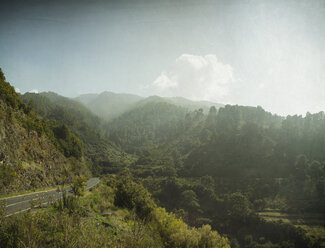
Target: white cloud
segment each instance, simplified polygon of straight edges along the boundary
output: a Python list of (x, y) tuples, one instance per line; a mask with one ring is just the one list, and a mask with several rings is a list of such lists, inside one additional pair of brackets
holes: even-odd
[(32, 89), (34, 90), (30, 90), (29, 93), (33, 93), (38, 94), (39, 93), (38, 89)]
[(229, 83), (234, 81), (233, 70), (231, 66), (227, 64), (224, 64), (218, 61), (216, 55), (211, 54), (204, 56), (200, 56), (187, 54), (183, 54), (178, 58), (175, 61), (169, 68), (161, 73), (152, 84), (146, 86), (146, 89), (152, 90), (156, 94), (164, 96), (182, 96), (194, 100), (200, 100), (221, 101), (228, 95)]
[(177, 82), (174, 77), (173, 79), (168, 76), (167, 76), (165, 72), (162, 72), (160, 76), (153, 82), (152, 86), (158, 89), (165, 90), (167, 90), (173, 88), (177, 88), (178, 86)]
[(15, 88), (15, 90), (18, 94), (19, 93), (21, 92), (19, 88)]

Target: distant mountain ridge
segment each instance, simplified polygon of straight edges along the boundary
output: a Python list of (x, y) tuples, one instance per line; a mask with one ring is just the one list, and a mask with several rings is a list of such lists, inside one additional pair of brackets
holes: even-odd
[(187, 109), (190, 111), (193, 111), (197, 109), (202, 108), (205, 113), (207, 113), (211, 106), (215, 106), (218, 109), (224, 106), (223, 104), (207, 101), (195, 101), (191, 100), (181, 97), (173, 97), (169, 98), (166, 98), (176, 105), (178, 105)]
[(84, 94), (79, 96), (73, 99), (83, 104), (93, 112), (100, 117), (107, 121), (110, 121), (118, 117), (127, 112), (135, 107), (149, 103), (166, 102), (186, 109), (189, 111), (193, 111), (201, 108), (206, 114), (211, 106), (215, 106), (217, 109), (224, 106), (223, 104), (206, 101), (194, 101), (181, 97), (165, 97), (155, 96), (143, 97), (136, 95), (132, 94), (120, 93), (115, 93), (106, 91), (99, 94)]
[(66, 126), (82, 140), (85, 150), (85, 157), (91, 160), (93, 167), (93, 173), (97, 173), (111, 166), (118, 166), (127, 163), (126, 161), (129, 157), (127, 154), (117, 147), (105, 137), (105, 131), (103, 128), (104, 121), (93, 113), (81, 103), (69, 98), (61, 96), (52, 92), (44, 92), (39, 94), (27, 93), (20, 96), (23, 101), (34, 109), (39, 114), (48, 119), (53, 119)]
[(74, 99), (82, 103), (97, 115), (107, 121), (111, 120), (117, 117), (123, 113), (127, 111), (137, 102), (143, 99), (143, 97), (135, 95), (129, 94), (115, 93), (106, 91), (99, 94), (88, 94), (82, 95)]

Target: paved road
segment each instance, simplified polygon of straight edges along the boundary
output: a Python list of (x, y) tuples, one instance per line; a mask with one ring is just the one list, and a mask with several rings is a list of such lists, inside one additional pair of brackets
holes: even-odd
[[(6, 208), (6, 215), (8, 216), (29, 210), (32, 206), (42, 206), (54, 202), (58, 200), (63, 196), (63, 192), (58, 192), (55, 190), (50, 190), (48, 191), (44, 191), (38, 192), (17, 196), (1, 199), (0, 202), (5, 202)], [(88, 190), (95, 186), (100, 182), (99, 178), (91, 178), (87, 183), (85, 189)], [(72, 194), (71, 187), (67, 187), (63, 190), (68, 194)]]

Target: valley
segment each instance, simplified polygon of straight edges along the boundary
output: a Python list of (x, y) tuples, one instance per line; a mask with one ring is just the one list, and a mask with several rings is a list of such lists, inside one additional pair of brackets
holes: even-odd
[(84, 0), (0, 0), (0, 248), (325, 248), (325, 0)]
[[(55, 215), (62, 211), (66, 218), (92, 218), (93, 212), (105, 214), (104, 226), (118, 228), (122, 233), (144, 221), (140, 229), (154, 228), (147, 241), (156, 235), (170, 243), (165, 247), (218, 247), (213, 245), (201, 246), (199, 239), (195, 241), (180, 236), (177, 240), (166, 234), (171, 227), (163, 231), (158, 228), (162, 220), (156, 215), (165, 215), (171, 218), (169, 225), (179, 224), (187, 232), (200, 232), (204, 230), (211, 234), (211, 244), (221, 237), (220, 247), (302, 247), (324, 247), (324, 218), (323, 214), (325, 199), (323, 189), (325, 152), (325, 117), (323, 112), (301, 116), (278, 116), (266, 111), (261, 107), (254, 107), (196, 102), (182, 99), (174, 100), (158, 97), (141, 98), (133, 96), (133, 102), (125, 104), (124, 110), (108, 121), (106, 113), (93, 113), (87, 106), (84, 96), (76, 100), (61, 96), (53, 92), (17, 94), (4, 79), (1, 84), (1, 105), (2, 155), (0, 179), (2, 195), (22, 191), (29, 191), (44, 187), (60, 187), (65, 184), (75, 186), (77, 196), (51, 204), (47, 210), (42, 208), (35, 212), (26, 211), (23, 218), (33, 218), (48, 211)], [(92, 191), (84, 194), (80, 188), (86, 178), (100, 176), (105, 179), (93, 190), (102, 189), (100, 194), (111, 199), (110, 207), (96, 206), (103, 200), (93, 197)], [(101, 95), (91, 95), (92, 108), (96, 108), (96, 97), (100, 98), (98, 109), (115, 110), (114, 104), (123, 103), (125, 95), (106, 93)], [(112, 98), (113, 105), (107, 100), (108, 106), (103, 109), (103, 97)], [(145, 247), (140, 238), (134, 247)], [(5, 221), (3, 232), (11, 234)], [(102, 188), (110, 186), (109, 197)], [(123, 242), (129, 242), (129, 237), (123, 236)], [(7, 215), (18, 211), (9, 209)], [(35, 228), (36, 232), (42, 233), (42, 229)], [(122, 223), (131, 217), (127, 225)], [(154, 247), (160, 247), (158, 240)], [(27, 199), (26, 206), (32, 204)], [(16, 143), (11, 141), (15, 136)]]

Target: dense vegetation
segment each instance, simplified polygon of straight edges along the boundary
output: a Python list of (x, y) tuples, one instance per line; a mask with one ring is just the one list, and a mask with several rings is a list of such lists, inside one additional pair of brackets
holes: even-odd
[(133, 153), (145, 147), (151, 147), (165, 142), (174, 137), (177, 125), (180, 118), (186, 114), (186, 110), (184, 109), (168, 103), (159, 101), (157, 102), (150, 102), (135, 108), (123, 114), (123, 115), (116, 119), (108, 125), (109, 134), (109, 138), (129, 152)]
[(142, 97), (130, 94), (119, 94), (111, 92), (104, 92), (100, 94), (88, 94), (82, 95), (74, 99), (82, 103), (89, 108), (89, 109), (102, 118), (107, 121), (109, 121), (117, 117), (132, 108), (134, 104), (135, 104), (142, 99)]
[(295, 228), (291, 224), (267, 222), (259, 217), (256, 212), (268, 209), (296, 213), (323, 213), (325, 206), (325, 198), (323, 189), (325, 153), (325, 116), (323, 112), (316, 114), (307, 113), (306, 117), (298, 116), (289, 116), (285, 118), (270, 114), (259, 107), (226, 106), (218, 111), (212, 106), (206, 115), (201, 109), (187, 113), (178, 110), (177, 106), (159, 103), (155, 104), (150, 103), (125, 114), (110, 124), (109, 129), (113, 133), (109, 136), (127, 150), (133, 147), (139, 158), (131, 168), (132, 173), (140, 179), (161, 205), (178, 214), (191, 225), (198, 226), (204, 223), (210, 223), (214, 229), (231, 236), (233, 246), (240, 245), (244, 247), (310, 247), (317, 246), (317, 239), (311, 240), (303, 230)]
[(8, 193), (20, 190), (29, 190), (35, 188), (51, 186), (70, 182), (75, 173), (89, 175), (88, 164), (83, 160), (84, 150), (83, 144), (79, 138), (74, 134), (64, 125), (54, 120), (50, 120), (43, 118), (34, 112), (32, 108), (22, 102), (19, 96), (11, 85), (6, 80), (2, 71), (0, 69), (0, 193)]
[[(121, 175), (107, 177), (93, 193), (84, 197), (68, 198), (50, 209), (24, 215), (19, 224), (16, 217), (1, 220), (0, 242), (5, 247), (33, 246), (74, 247), (228, 247), (227, 240), (221, 237), (215, 230), (228, 237), (231, 247), (262, 247), (267, 248), (320, 247), (322, 239), (288, 222), (267, 220), (259, 214), (270, 211), (299, 216), (317, 214), (319, 228), (324, 229), (325, 196), (324, 191), (325, 169), (325, 112), (297, 116), (280, 117), (267, 112), (260, 107), (250, 107), (225, 105), (193, 110), (194, 103), (183, 99), (164, 99), (156, 96), (140, 100), (134, 98), (134, 104), (127, 104), (119, 112), (119, 117), (107, 123), (78, 102), (52, 93), (18, 95), (0, 70), (0, 191), (4, 192), (72, 182), (76, 185), (75, 193), (81, 197), (82, 175), (90, 176), (88, 168), (95, 174), (110, 174), (123, 171)], [(80, 101), (93, 102), (95, 108), (96, 96), (91, 95)], [(117, 104), (119, 95), (115, 95), (112, 103)], [(58, 233), (56, 237), (48, 236), (51, 232)], [(97, 99), (104, 109), (104, 101)]]
[(155, 96), (151, 96), (147, 98), (144, 98), (140, 96), (130, 94), (116, 93), (106, 91), (99, 94), (87, 94), (81, 95), (75, 98), (76, 101), (82, 103), (94, 113), (103, 119), (107, 121), (111, 121), (119, 117), (123, 114), (135, 108), (150, 102), (162, 102), (172, 104), (185, 109), (189, 111), (193, 111), (197, 109), (201, 108), (205, 111), (208, 111), (210, 106), (215, 106), (218, 108), (224, 105), (221, 104), (205, 101), (193, 101), (180, 97), (176, 97), (166, 98)]
[(133, 157), (124, 152), (116, 146), (116, 145), (105, 138), (104, 131), (102, 127), (104, 125), (102, 120), (96, 116), (81, 104), (68, 98), (60, 96), (54, 93), (50, 92), (48, 93), (43, 93), (39, 94), (27, 93), (21, 96), (22, 100), (39, 114), (48, 119), (53, 120), (61, 124), (62, 126), (67, 127), (76, 135), (80, 138), (84, 145), (85, 156), (89, 159), (92, 165), (92, 172), (95, 174), (103, 173), (114, 170), (114, 167), (119, 167), (133, 161)]
[(132, 181), (131, 177), (124, 173), (124, 177), (111, 177), (103, 178), (101, 184), (95, 189), (84, 197), (77, 198), (65, 196), (62, 201), (56, 203), (52, 207), (35, 212), (29, 212), (23, 215), (5, 218), (0, 210), (0, 247), (7, 247), (114, 247), (123, 247), (127, 248), (134, 247), (153, 247), (157, 248), (162, 247), (178, 248), (185, 247), (214, 248), (226, 248), (230, 247), (226, 238), (220, 236), (216, 231), (212, 231), (210, 225), (205, 225), (199, 228), (191, 228), (173, 214), (169, 213), (164, 209), (156, 206), (148, 193), (143, 186)]

